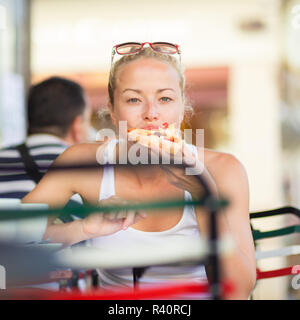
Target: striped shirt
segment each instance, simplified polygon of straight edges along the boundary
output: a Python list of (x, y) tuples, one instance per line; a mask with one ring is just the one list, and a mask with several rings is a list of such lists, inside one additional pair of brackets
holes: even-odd
[[(26, 173), (24, 164), (16, 146), (12, 146), (0, 150), (0, 198), (16, 198), (21, 199), (34, 189), (36, 184)], [(45, 173), (54, 160), (69, 146), (57, 137), (47, 134), (35, 134), (29, 136), (26, 141), (27, 146), (30, 154), (37, 165), (41, 173)], [(78, 203), (83, 203), (79, 195), (75, 195), (71, 198)], [(14, 166), (18, 168), (18, 170), (13, 171)], [(5, 171), (6, 167), (10, 169), (9, 171)], [(19, 168), (24, 168), (24, 170), (20, 170)]]

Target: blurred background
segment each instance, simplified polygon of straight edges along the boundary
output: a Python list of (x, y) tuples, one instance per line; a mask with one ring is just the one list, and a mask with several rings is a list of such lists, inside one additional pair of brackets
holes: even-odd
[[(93, 110), (92, 121), (93, 127), (98, 131), (103, 125), (97, 114), (107, 105), (107, 83), (112, 48), (115, 44), (131, 41), (167, 41), (181, 45), (183, 62), (186, 69), (188, 103), (194, 108), (194, 115), (186, 127), (205, 128), (205, 146), (236, 155), (244, 165), (248, 173), (250, 188), (250, 212), (275, 208), (286, 205), (300, 206), (300, 0), (153, 0), (149, 1), (139, 0), (0, 0), (0, 145), (4, 146), (22, 141), (26, 131), (24, 101), (29, 85), (53, 75), (66, 76), (79, 82), (87, 90)], [(253, 299), (299, 299), (300, 291), (292, 289), (290, 276), (258, 281), (253, 294)], [(275, 258), (258, 261), (258, 265), (263, 271), (300, 264), (299, 255), (292, 258)], [(294, 235), (260, 241), (260, 247), (264, 249), (280, 248), (284, 245), (299, 243), (299, 236)], [(291, 217), (279, 218), (255, 220), (255, 227), (266, 230), (294, 223)]]

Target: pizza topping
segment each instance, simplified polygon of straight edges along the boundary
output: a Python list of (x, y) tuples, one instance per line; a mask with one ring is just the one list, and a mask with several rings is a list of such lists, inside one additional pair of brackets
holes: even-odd
[(160, 139), (165, 140), (176, 143), (181, 141), (181, 137), (176, 127), (176, 124), (174, 123), (170, 125), (166, 122), (161, 125), (163, 126), (156, 129), (149, 130), (147, 129), (138, 129), (140, 128), (134, 129), (128, 129), (129, 137), (132, 140), (138, 141), (139, 137), (146, 136), (155, 136), (159, 138)]

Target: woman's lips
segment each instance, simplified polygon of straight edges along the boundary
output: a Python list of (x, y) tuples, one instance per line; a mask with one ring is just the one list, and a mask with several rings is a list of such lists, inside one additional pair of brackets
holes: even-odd
[(160, 127), (156, 125), (148, 125), (141, 128), (147, 130), (152, 130), (157, 129)]

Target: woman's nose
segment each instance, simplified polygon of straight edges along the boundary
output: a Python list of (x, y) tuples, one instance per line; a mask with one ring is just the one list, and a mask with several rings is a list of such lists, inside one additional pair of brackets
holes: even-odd
[(144, 119), (149, 121), (158, 120), (158, 116), (157, 107), (154, 103), (149, 102), (146, 106), (144, 115)]

